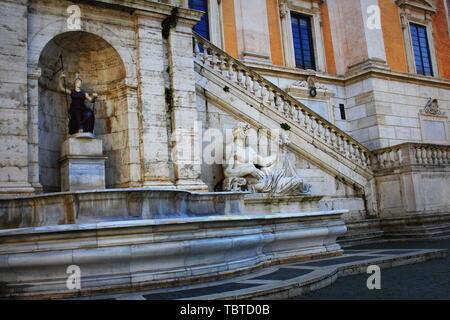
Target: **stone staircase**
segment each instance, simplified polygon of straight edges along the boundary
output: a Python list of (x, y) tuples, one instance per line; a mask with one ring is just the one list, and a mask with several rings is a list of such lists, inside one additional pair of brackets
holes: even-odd
[(371, 151), (353, 138), (278, 87), (225, 52), (198, 35), (194, 33), (194, 58), (198, 86), (202, 89), (208, 98), (219, 104), (227, 111), (239, 118), (252, 124), (257, 128), (274, 129), (280, 128), (280, 123), (287, 123), (290, 127), (292, 144), (291, 149), (324, 170), (364, 190), (373, 176)]
[(348, 221), (349, 232), (339, 242), (345, 246), (379, 241), (447, 237), (450, 233), (450, 215), (446, 209), (437, 208), (431, 212), (409, 212), (406, 207), (399, 212), (385, 215), (381, 213), (379, 191), (385, 187), (379, 185), (378, 178), (390, 175), (401, 174), (402, 170), (410, 168), (416, 171), (430, 172), (442, 170), (447, 171), (450, 167), (450, 146), (419, 143), (406, 143), (378, 150), (369, 150), (353, 138), (253, 70), (198, 35), (194, 33), (194, 56), (197, 93), (236, 119), (250, 123), (256, 129), (278, 129), (283, 122), (290, 126), (290, 150), (335, 178), (352, 186), (362, 195), (366, 205), (366, 218)]

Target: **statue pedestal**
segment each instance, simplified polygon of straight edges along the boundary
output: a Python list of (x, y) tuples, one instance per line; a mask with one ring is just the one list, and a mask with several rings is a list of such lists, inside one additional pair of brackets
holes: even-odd
[(61, 156), (61, 187), (62, 191), (88, 190), (97, 189), (105, 189), (105, 162), (107, 158), (103, 156), (103, 148), (101, 139), (95, 139), (92, 135), (84, 134), (77, 134), (70, 137), (63, 142)]

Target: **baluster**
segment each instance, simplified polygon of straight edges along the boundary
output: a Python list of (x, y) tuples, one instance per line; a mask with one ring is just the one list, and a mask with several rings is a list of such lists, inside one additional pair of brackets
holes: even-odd
[(422, 158), (421, 153), (422, 153), (420, 148), (418, 147), (416, 147), (415, 150), (415, 155), (416, 163), (418, 164), (422, 164)]
[(243, 80), (242, 70), (241, 69), (237, 69), (237, 81), (240, 86), (243, 86), (244, 85)]
[(250, 75), (245, 71), (244, 73), (246, 78), (245, 83), (245, 88), (250, 91), (251, 82), (250, 77)]
[(338, 143), (339, 149), (338, 149), (340, 153), (343, 153), (344, 151), (344, 143), (343, 138), (339, 133), (338, 135)]
[(283, 114), (285, 117), (289, 119), (290, 117), (291, 110), (291, 106), (289, 101), (285, 101), (284, 103), (283, 110)]
[(387, 152), (386, 150), (386, 166), (387, 168), (391, 168), (393, 166), (392, 163), (392, 150), (388, 150)]
[(228, 70), (225, 59), (221, 56), (223, 55), (218, 55), (220, 60), (219, 65), (220, 63), (220, 70), (221, 74), (227, 77), (228, 77)]
[(200, 58), (199, 55), (200, 52), (198, 40), (197, 41), (196, 37), (193, 37), (194, 47), (194, 57), (199, 58)]
[(309, 123), (309, 117), (308, 113), (304, 110), (302, 110), (303, 120), (303, 127), (305, 131), (307, 131)]
[(234, 76), (235, 74), (232, 60), (230, 59), (227, 60), (228, 68), (228, 78), (234, 82)]
[(281, 114), (283, 109), (284, 103), (284, 102), (281, 96), (279, 95), (277, 95), (276, 100), (277, 101), (276, 104), (276, 108)]
[(266, 104), (267, 102), (268, 97), (268, 93), (267, 86), (262, 83), (261, 84), (261, 99), (263, 104)]
[(362, 165), (364, 164), (362, 160), (362, 151), (357, 145), (353, 145), (354, 153), (354, 155), (356, 162)]
[(371, 155), (366, 153), (365, 151), (364, 153), (364, 157), (366, 160), (367, 167), (371, 167), (372, 165), (372, 160)]
[(443, 164), (442, 159), (442, 151), (443, 150), (439, 149), (437, 151), (437, 164), (439, 164), (439, 165)]
[(388, 168), (389, 166), (388, 157), (388, 153), (387, 151), (383, 151), (381, 154), (381, 158), (383, 162), (383, 168)]
[(293, 110), (293, 114), (292, 118), (294, 122), (298, 123), (299, 121), (299, 108), (296, 106), (295, 106), (291, 109)]
[(336, 131), (334, 129), (330, 129), (330, 132), (331, 144), (334, 150), (337, 150), (337, 142)]
[(359, 148), (358, 149), (360, 153), (361, 164), (366, 167), (368, 167), (366, 153), (362, 150), (364, 149)]
[(324, 129), (324, 139), (326, 144), (331, 144), (330, 138), (331, 136), (331, 131), (330, 133), (331, 129), (327, 126), (325, 126)]
[(355, 149), (355, 145), (350, 141), (349, 142), (349, 155), (350, 159), (357, 160)]
[(383, 155), (383, 153), (382, 152), (375, 154), (375, 159), (377, 162), (377, 167), (380, 169), (384, 168)]
[(311, 136), (315, 137), (315, 132), (316, 124), (315, 120), (316, 120), (314, 116), (310, 116), (310, 123), (309, 132), (313, 135)]
[(274, 106), (275, 98), (273, 90), (272, 91), (269, 87), (269, 89), (268, 104), (272, 107)]
[(348, 146), (348, 155), (350, 159), (355, 160), (356, 160), (355, 150), (354, 146), (355, 147), (352, 141), (351, 140), (347, 140)]
[(348, 143), (347, 139), (343, 136), (342, 135), (343, 143), (343, 150), (342, 150), (345, 156), (348, 157), (349, 157), (348, 144)]
[(319, 139), (323, 138), (322, 137), (322, 124), (320, 120), (316, 118), (315, 121), (315, 136)]
[(425, 148), (423, 146), (421, 149), (421, 163), (423, 164), (427, 164), (427, 152)]
[(200, 56), (200, 60), (205, 64), (205, 63), (207, 64), (209, 59), (208, 52), (208, 46), (203, 44), (200, 41), (199, 43), (199, 51), (200, 49), (200, 45), (202, 46), (203, 52), (200, 51), (199, 56)]
[(436, 149), (432, 149), (431, 156), (432, 164), (436, 164), (434, 165), (438, 164), (437, 159), (437, 151)]
[(427, 164), (432, 164), (432, 152), (431, 148), (427, 148), (426, 153)]
[(217, 65), (219, 61), (216, 56), (216, 53), (213, 51), (211, 51), (211, 58), (210, 63), (213, 70), (217, 70)]
[(400, 164), (400, 149), (395, 149), (393, 150), (394, 154), (394, 166), (399, 166)]
[(259, 81), (254, 77), (253, 80), (253, 89), (254, 95), (258, 98), (262, 97), (261, 96)]

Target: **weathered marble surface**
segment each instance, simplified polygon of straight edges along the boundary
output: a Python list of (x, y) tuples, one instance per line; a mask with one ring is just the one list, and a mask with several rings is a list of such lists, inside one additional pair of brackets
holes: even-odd
[(100, 189), (104, 189), (106, 185), (105, 172), (105, 164), (107, 157), (103, 157), (103, 145), (102, 140), (92, 138), (88, 136), (81, 136), (79, 137), (70, 137), (63, 142), (60, 162), (61, 182), (61, 187), (62, 191), (91, 190)]
[[(0, 281), (2, 288), (0, 294), (1, 298), (34, 298), (67, 297), (107, 291), (165, 287), (169, 285), (192, 283), (231, 276), (276, 263), (342, 254), (340, 246), (336, 244), (336, 237), (346, 233), (346, 225), (340, 217), (344, 210), (336, 211), (247, 216), (243, 215), (211, 216), (207, 217), (110, 222), (60, 226), (53, 226), (8, 230), (0, 230)], [(69, 265), (78, 265), (81, 271), (81, 290), (69, 290), (66, 286), (68, 275), (66, 271)]]
[(243, 213), (244, 199), (244, 193), (200, 193), (171, 189), (127, 188), (104, 190), (67, 192), (7, 199), (0, 199), (0, 229), (11, 228), (20, 228), (104, 221), (138, 219), (176, 218), (203, 216), (238, 214)]

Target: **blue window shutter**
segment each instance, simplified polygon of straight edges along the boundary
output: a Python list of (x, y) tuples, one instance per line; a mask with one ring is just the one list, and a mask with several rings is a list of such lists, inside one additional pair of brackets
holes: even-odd
[(431, 59), (429, 44), (426, 30), (426, 26), (417, 25), (419, 24), (410, 23), (410, 29), (415, 62), (416, 66), (416, 72), (422, 75), (433, 76), (432, 64)]
[(291, 15), (292, 29), (296, 67), (303, 69), (311, 69), (316, 70), (316, 65), (314, 55), (314, 50), (312, 38), (311, 21), (309, 17), (293, 13)]
[(208, 9), (208, 5), (207, 0), (189, 0), (189, 8), (205, 12), (205, 13), (199, 22), (194, 28), (194, 31), (200, 35), (204, 38), (210, 41), (209, 24)]

